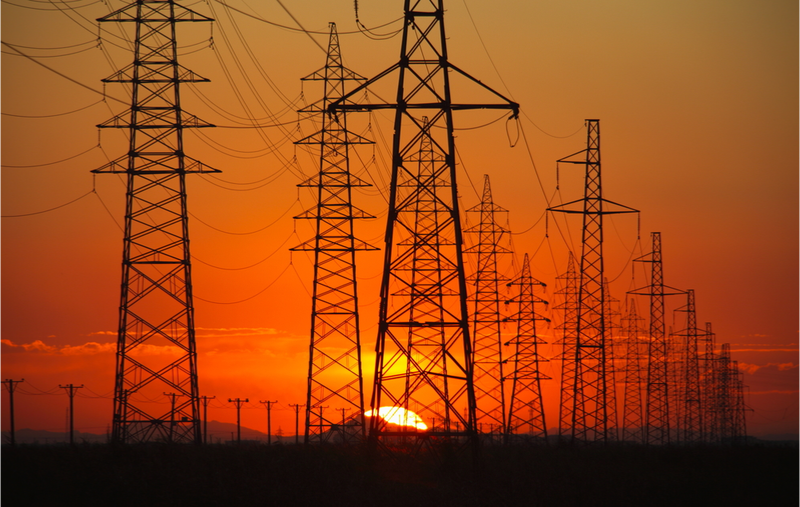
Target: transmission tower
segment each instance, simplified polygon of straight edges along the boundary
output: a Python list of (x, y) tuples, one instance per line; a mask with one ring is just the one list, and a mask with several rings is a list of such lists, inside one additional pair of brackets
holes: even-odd
[(652, 252), (634, 260), (651, 263), (651, 285), (632, 291), (628, 294), (650, 295), (650, 341), (648, 349), (648, 364), (646, 385), (645, 416), (645, 443), (658, 445), (670, 443), (670, 422), (668, 378), (668, 345), (665, 331), (664, 310), (664, 296), (683, 294), (685, 292), (663, 285), (663, 267), (660, 232), (652, 232)]
[[(557, 161), (585, 165), (585, 198), (548, 208), (552, 212), (583, 214), (582, 243), (582, 252), (580, 264), (580, 283), (578, 289), (575, 356), (563, 360), (574, 362), (575, 378), (573, 387), (572, 436), (573, 440), (584, 442), (606, 442), (614, 439), (615, 423), (611, 421), (609, 412), (610, 390), (614, 389), (609, 353), (610, 347), (610, 334), (603, 283), (604, 278), (603, 245), (603, 217), (608, 214), (639, 213), (634, 209), (602, 198), (600, 138), (599, 120), (593, 119), (588, 121), (587, 148)], [(585, 159), (572, 158), (585, 153)], [(579, 210), (574, 207), (579, 204), (583, 205)]]
[(314, 276), (312, 297), (311, 334), (306, 412), (305, 443), (324, 442), (331, 438), (339, 425), (334, 412), (326, 419), (317, 408), (325, 404), (341, 405), (356, 412), (348, 438), (365, 439), (363, 386), (355, 252), (377, 249), (354, 237), (354, 219), (375, 218), (352, 205), (352, 188), (370, 185), (351, 174), (349, 164), (349, 145), (372, 142), (347, 130), (346, 115), (341, 113), (336, 117), (327, 112), (327, 106), (344, 95), (346, 81), (365, 81), (363, 77), (343, 67), (338, 36), (335, 23), (330, 23), (330, 37), (325, 67), (301, 79), (302, 81), (323, 81), (323, 99), (303, 109), (300, 113), (315, 113), (322, 126), (321, 130), (296, 142), (302, 145), (319, 145), (319, 172), (297, 186), (315, 188), (316, 202), (314, 207), (294, 218), (315, 221), (316, 233), (313, 239), (290, 250), (314, 251)]
[(574, 255), (570, 251), (568, 261), (567, 271), (556, 278), (563, 283), (563, 287), (555, 293), (563, 296), (563, 302), (553, 309), (563, 311), (564, 318), (562, 322), (557, 328), (561, 333), (561, 340), (555, 344), (562, 346), (562, 353), (556, 358), (561, 361), (562, 367), (559, 414), (559, 435), (562, 439), (567, 437), (571, 438), (571, 434), (574, 406), (575, 369), (576, 365), (575, 359), (577, 351), (577, 330), (578, 302), (580, 278), (576, 269)]
[(683, 363), (683, 378), (681, 384), (683, 389), (681, 400), (683, 405), (681, 413), (681, 432), (680, 439), (684, 442), (691, 444), (696, 444), (703, 441), (702, 431), (703, 427), (702, 417), (701, 378), (700, 360), (698, 351), (699, 336), (704, 332), (697, 328), (695, 295), (694, 289), (688, 289), (687, 294), (687, 305), (677, 310), (687, 313), (687, 327), (675, 335), (684, 338), (681, 348), (684, 352)]
[(745, 387), (743, 377), (744, 373), (738, 369), (738, 361), (732, 361), (732, 368), (733, 383), (732, 387), (734, 402), (733, 429), (733, 443), (738, 444), (745, 443), (747, 435), (746, 430), (746, 413), (748, 409), (745, 404), (744, 395)]
[(642, 338), (644, 333), (641, 327), (642, 318), (638, 316), (635, 299), (629, 298), (627, 314), (623, 319), (623, 330), (625, 341), (624, 399), (622, 433), (622, 440), (643, 443), (644, 429), (642, 394), (643, 377), (642, 372), (642, 365), (643, 347), (646, 343)]
[(512, 387), (510, 398), (508, 422), (505, 433), (508, 439), (526, 430), (531, 439), (546, 441), (547, 436), (541, 386), (541, 380), (551, 379), (540, 371), (539, 363), (548, 361), (538, 351), (538, 345), (547, 343), (537, 336), (536, 321), (551, 321), (536, 312), (536, 305), (547, 305), (548, 303), (534, 294), (535, 286), (546, 286), (542, 282), (532, 277), (528, 254), (524, 255), (520, 277), (507, 285), (519, 287), (519, 295), (506, 303), (517, 303), (518, 311), (508, 319), (517, 322), (517, 336), (504, 345), (514, 345), (514, 354), (512, 360), (514, 367), (511, 375)]
[(608, 369), (606, 373), (609, 378), (608, 382), (607, 403), (608, 431), (608, 439), (613, 440), (618, 440), (618, 427), (616, 381), (617, 366), (616, 353), (615, 349), (618, 345), (618, 339), (617, 335), (620, 327), (617, 323), (620, 317), (619, 304), (619, 300), (611, 296), (609, 282), (604, 278), (603, 284), (605, 308), (605, 319), (607, 332), (606, 353), (606, 358)]
[(735, 438), (735, 420), (736, 400), (734, 396), (734, 390), (736, 378), (736, 374), (732, 369), (731, 364), (730, 343), (723, 343), (721, 351), (716, 360), (716, 376), (717, 380), (716, 401), (716, 408), (719, 437), (720, 442), (727, 443), (733, 442)]
[(718, 441), (719, 437), (716, 409), (717, 395), (716, 354), (715, 356), (715, 335), (713, 332), (711, 322), (705, 323), (705, 332), (703, 337), (704, 347), (704, 353), (702, 357), (702, 366), (701, 391), (702, 401), (701, 405), (704, 442), (711, 443)]
[(464, 254), (475, 254), (477, 258), (477, 270), (467, 280), (472, 288), (472, 301), (474, 310), (472, 314), (473, 362), (473, 381), (475, 390), (477, 423), (479, 430), (485, 423), (490, 429), (494, 427), (505, 428), (506, 424), (501, 327), (503, 320), (501, 313), (500, 284), (509, 280), (498, 272), (498, 255), (512, 252), (500, 244), (508, 230), (498, 225), (495, 217), (497, 213), (508, 213), (505, 209), (493, 203), (489, 177), (485, 174), (483, 193), (481, 203), (467, 211), (481, 214), (479, 223), (464, 232), (477, 235), (477, 244), (464, 250)]
[[(415, 411), (426, 421), (434, 417), (441, 422), (440, 430), (427, 432), (428, 436), (455, 437), (467, 435), (475, 445), (475, 396), (472, 382), (473, 372), (461, 223), (457, 198), (453, 111), (478, 108), (509, 109), (517, 116), (519, 106), (493, 91), (448, 61), (444, 20), (443, 0), (406, 0), (404, 4), (404, 28), (399, 62), (330, 105), (330, 111), (395, 109), (391, 188), (386, 231), (372, 408), (393, 406)], [(347, 99), (385, 77), (398, 73), (397, 101), (393, 104), (348, 104)], [(501, 100), (498, 104), (459, 103), (451, 99), (450, 76), (457, 74)], [(416, 426), (390, 427), (382, 417), (372, 417), (369, 435), (375, 443), (393, 435), (419, 435)]]
[[(171, 0), (138, 0), (97, 20), (101, 22), (134, 23), (136, 32), (133, 63), (102, 81), (132, 84), (131, 109), (103, 123), (97, 127), (127, 129), (130, 147), (127, 154), (92, 172), (127, 174), (126, 207), (124, 229), (123, 269), (117, 352), (112, 439), (118, 442), (174, 441), (201, 443), (201, 435), (195, 336), (185, 179), (186, 174), (219, 172), (184, 154), (183, 128), (213, 127), (181, 109), (180, 83), (209, 81), (178, 64), (176, 22), (207, 22), (213, 20)], [(182, 398), (172, 411), (153, 401), (167, 391), (174, 392)], [(178, 356), (137, 353), (152, 346), (167, 346), (178, 352)]]

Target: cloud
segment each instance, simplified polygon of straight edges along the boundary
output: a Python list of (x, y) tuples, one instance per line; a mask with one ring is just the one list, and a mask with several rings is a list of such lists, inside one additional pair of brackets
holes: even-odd
[(66, 345), (59, 350), (60, 353), (67, 355), (96, 354), (116, 351), (116, 343), (106, 343), (88, 342), (82, 345), (74, 346)]
[[(0, 342), (8, 347), (22, 349), (26, 352), (52, 352), (56, 351), (56, 347), (46, 345), (45, 343), (40, 340), (36, 340), (31, 343), (27, 344), (14, 344), (11, 340), (3, 339)], [(17, 350), (16, 352), (22, 352)]]
[[(28, 344), (16, 344), (7, 339), (0, 340), (6, 352), (23, 352), (41, 353), (49, 355), (67, 355), (71, 356), (90, 355), (94, 355), (104, 353), (115, 353), (117, 347), (116, 343), (107, 342), (103, 343), (93, 342), (89, 342), (75, 346), (70, 345), (58, 346), (52, 346), (46, 344), (40, 340), (36, 340)], [(147, 344), (143, 344), (130, 351), (131, 355), (149, 356), (172, 355), (178, 355), (182, 353), (182, 348), (172, 345), (167, 345), (163, 346)], [(6, 346), (12, 350), (5, 349)]]
[(114, 336), (115, 336), (119, 333), (116, 331), (96, 331), (88, 334), (87, 336), (103, 335)]
[(759, 365), (739, 362), (738, 365), (740, 370), (744, 372), (749, 374), (753, 374), (760, 369), (765, 368), (775, 367), (779, 371), (786, 371), (796, 369), (800, 366), (793, 363), (768, 363), (763, 365)]

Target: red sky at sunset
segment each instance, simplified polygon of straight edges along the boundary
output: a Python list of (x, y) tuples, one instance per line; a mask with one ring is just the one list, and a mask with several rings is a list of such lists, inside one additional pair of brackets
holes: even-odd
[[(490, 174), (494, 201), (508, 210), (516, 257), (529, 253), (533, 275), (549, 285), (542, 297), (554, 303), (555, 277), (566, 269), (567, 249), (580, 245), (580, 222), (559, 217), (542, 218), (549, 198), (562, 203), (583, 197), (581, 166), (561, 166), (557, 185), (555, 160), (585, 148), (585, 118), (601, 119), (604, 197), (642, 211), (640, 220), (623, 214), (606, 220), (606, 271), (615, 299), (647, 283), (640, 265), (633, 272), (628, 259), (650, 251), (650, 231), (662, 232), (665, 284), (696, 291), (698, 323), (712, 322), (718, 344), (727, 342), (746, 377), (749, 435), (798, 434), (798, 6), (796, 1), (592, 1), (448, 0), (446, 20), (450, 61), (522, 105), (520, 128), (497, 111), (456, 112), (459, 190), (462, 211), (478, 203), (484, 174)], [(96, 19), (125, 2), (7, 0), (2, 5), (2, 67), (2, 378), (25, 379), (16, 395), (16, 427), (64, 431), (68, 397), (57, 385), (85, 384), (75, 402), (75, 429), (102, 434), (110, 424), (121, 266), (125, 181), (116, 175), (89, 173), (126, 152), (125, 133), (95, 126), (127, 108), (129, 89), (99, 81), (131, 63), (130, 36), (104, 24), (100, 49)], [(258, 400), (278, 400), (271, 427), (293, 435), (295, 414), (288, 404), (304, 403), (308, 362), (312, 256), (288, 250), (314, 235), (310, 224), (291, 218), (313, 205), (313, 194), (295, 185), (315, 170), (316, 156), (291, 143), (316, 129), (310, 120), (298, 122), (297, 109), (320, 98), (321, 88), (299, 79), (325, 65), (325, 54), (306, 34), (252, 19), (211, 0), (184, 4), (218, 20), (214, 23), (182, 24), (178, 29), (181, 64), (212, 81), (182, 87), (183, 109), (220, 127), (185, 132), (186, 154), (224, 172), (216, 178), (197, 175), (187, 177), (200, 393), (217, 398), (209, 408), (209, 419), (235, 423), (236, 413), (228, 398), (249, 398), (241, 424), (266, 431), (266, 411)], [(352, 0), (281, 1), (307, 30), (326, 32), (329, 20), (338, 23), (345, 65), (368, 78), (398, 61), (400, 39), (373, 40), (357, 32)], [(359, 238), (383, 246), (392, 113), (351, 113), (350, 129), (376, 139), (375, 146), (358, 147), (351, 170), (377, 186), (354, 192), (354, 204), (379, 218), (356, 223)], [(358, 258), (366, 400), (371, 392), (382, 252), (362, 252)], [(402, 1), (358, 1), (360, 21), (371, 28), (402, 17)], [(282, 26), (298, 26), (278, 2), (229, 1), (229, 5)], [(548, 427), (556, 427), (558, 382), (543, 385)], [(286, 124), (261, 130), (234, 128), (246, 115), (245, 106), (263, 123)], [(667, 324), (682, 330), (681, 300), (670, 297)], [(456, 82), (453, 95), (475, 100), (473, 88)], [(380, 97), (394, 97), (391, 79), (373, 90)], [(2, 430), (8, 430), (8, 400), (2, 391)], [(373, 32), (387, 35), (401, 28), (397, 21)], [(559, 364), (551, 361), (544, 372), (558, 379)], [(74, 203), (46, 213), (16, 217), (63, 205), (88, 193)], [(168, 347), (153, 347), (148, 354), (175, 354)], [(555, 329), (542, 329), (544, 339), (552, 342)], [(12, 47), (51, 68), (47, 69), (20, 55)], [(646, 300), (638, 300), (640, 315), (646, 314)], [(107, 99), (73, 81), (122, 101)], [(313, 36), (325, 48), (328, 36)]]

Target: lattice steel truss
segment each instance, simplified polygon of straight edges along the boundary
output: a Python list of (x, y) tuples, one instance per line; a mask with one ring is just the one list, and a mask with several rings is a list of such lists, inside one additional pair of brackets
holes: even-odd
[[(103, 123), (97, 127), (127, 129), (129, 138), (129, 153), (92, 172), (127, 174), (122, 286), (117, 349), (112, 439), (117, 442), (173, 441), (201, 443), (197, 368), (185, 180), (186, 173), (219, 172), (184, 154), (183, 128), (213, 127), (181, 109), (180, 83), (208, 81), (178, 64), (176, 26), (180, 22), (207, 22), (213, 20), (171, 0), (139, 0), (100, 18), (99, 22), (133, 23), (135, 27), (134, 62), (103, 81), (132, 84), (131, 109)], [(178, 355), (139, 354), (154, 346), (171, 347)], [(167, 392), (173, 403), (159, 403)]]
[(472, 314), (473, 362), (474, 371), (473, 375), (476, 403), (477, 428), (480, 433), (501, 434), (506, 427), (504, 383), (503, 378), (503, 357), (501, 331), (502, 324), (500, 286), (508, 281), (507, 277), (498, 272), (498, 256), (512, 251), (500, 244), (507, 241), (506, 235), (509, 231), (497, 223), (496, 214), (508, 212), (493, 202), (489, 177), (485, 174), (482, 199), (480, 204), (466, 211), (479, 214), (479, 223), (464, 231), (477, 236), (477, 243), (464, 250), (464, 254), (472, 254), (476, 256), (477, 267), (475, 273), (467, 278), (471, 291)]
[(554, 310), (563, 311), (563, 319), (557, 330), (561, 330), (561, 339), (555, 344), (561, 346), (562, 351), (555, 359), (561, 361), (561, 383), (559, 413), (559, 437), (564, 438), (571, 438), (573, 423), (575, 375), (577, 346), (577, 330), (578, 304), (580, 278), (576, 268), (574, 254), (569, 252), (567, 271), (556, 279), (564, 285), (555, 293), (563, 297), (563, 302), (553, 308)]
[(616, 348), (618, 348), (619, 342), (618, 332), (620, 328), (619, 321), (621, 313), (619, 309), (619, 300), (615, 298), (611, 295), (609, 282), (604, 278), (603, 286), (605, 309), (605, 318), (607, 334), (606, 351), (606, 360), (608, 365), (608, 369), (606, 373), (608, 377), (607, 382), (608, 387), (607, 396), (608, 440), (617, 440), (619, 436), (618, 427), (617, 389), (617, 375), (618, 365)]
[(638, 316), (635, 300), (630, 297), (626, 315), (622, 320), (625, 352), (624, 371), (624, 401), (621, 440), (639, 443), (644, 443), (644, 425), (642, 395), (643, 376), (642, 371), (642, 359), (644, 355), (644, 350), (648, 342), (644, 339), (645, 333), (641, 325), (642, 318)]
[(701, 419), (703, 426), (702, 434), (706, 443), (712, 443), (718, 441), (719, 437), (719, 431), (717, 422), (716, 405), (717, 380), (716, 373), (715, 332), (714, 334), (711, 322), (705, 322), (705, 332), (703, 336), (704, 352), (702, 356), (701, 365), (702, 369), (701, 378), (702, 414)]
[[(587, 121), (587, 148), (557, 161), (560, 162), (586, 165), (584, 198), (549, 208), (548, 211), (579, 214), (583, 215), (582, 244), (576, 325), (575, 356), (563, 360), (575, 362), (575, 381), (573, 387), (571, 437), (580, 442), (606, 442), (614, 439), (615, 423), (611, 421), (609, 411), (610, 391), (614, 389), (613, 376), (609, 374), (611, 366), (608, 348), (610, 344), (605, 295), (603, 287), (603, 217), (608, 214), (639, 213), (634, 209), (602, 198), (600, 140), (599, 120), (591, 119)], [(583, 160), (572, 159), (579, 154), (586, 154)], [(578, 204), (583, 204), (579, 210), (572, 207)]]
[[(312, 298), (311, 333), (306, 411), (305, 443), (325, 442), (334, 439), (349, 441), (365, 438), (364, 404), (355, 252), (377, 249), (354, 237), (353, 220), (374, 217), (352, 205), (352, 188), (371, 186), (350, 173), (349, 156), (350, 145), (372, 142), (347, 130), (346, 114), (332, 115), (327, 110), (328, 104), (344, 96), (346, 81), (364, 82), (365, 78), (343, 67), (336, 25), (331, 22), (326, 66), (301, 80), (323, 82), (323, 99), (299, 111), (316, 115), (321, 123), (321, 130), (294, 143), (319, 146), (319, 172), (297, 186), (315, 188), (316, 206), (293, 218), (315, 221), (316, 231), (314, 238), (290, 250), (297, 251), (304, 250), (314, 252), (314, 276)], [(355, 411), (345, 431), (338, 415), (342, 409)], [(327, 418), (322, 407), (330, 407)]]
[[(442, 0), (405, 0), (404, 5), (404, 25), (399, 62), (328, 106), (333, 111), (395, 109), (391, 189), (385, 240), (384, 272), (382, 277), (376, 364), (372, 407), (397, 406), (416, 412), (426, 421), (435, 418), (442, 422), (439, 431), (428, 431), (427, 436), (455, 437), (464, 435), (475, 438), (475, 399), (472, 381), (473, 372), (461, 225), (457, 198), (453, 111), (479, 108), (510, 109), (516, 117), (519, 106), (492, 90), (449, 62)], [(348, 104), (346, 100), (385, 77), (398, 73), (396, 102), (392, 104)], [(495, 104), (462, 103), (453, 101), (450, 84), (451, 76), (457, 75), (501, 101)], [(376, 442), (386, 437), (422, 434), (413, 426), (390, 426), (382, 417), (372, 417), (369, 436)]]
[(650, 295), (650, 342), (648, 348), (648, 361), (646, 385), (645, 416), (645, 443), (658, 445), (670, 443), (670, 420), (668, 378), (668, 347), (664, 316), (664, 296), (684, 294), (684, 291), (665, 286), (663, 282), (663, 265), (660, 232), (652, 232), (652, 252), (634, 260), (651, 264), (651, 285), (632, 291), (628, 294)]
[(508, 423), (506, 429), (506, 438), (511, 439), (523, 433), (527, 438), (546, 442), (547, 434), (541, 386), (541, 380), (547, 380), (551, 378), (540, 371), (540, 363), (548, 360), (538, 352), (538, 346), (547, 343), (537, 336), (536, 321), (551, 321), (535, 311), (537, 305), (545, 305), (549, 303), (533, 293), (536, 286), (545, 287), (544, 283), (532, 277), (528, 254), (525, 254), (519, 277), (507, 285), (520, 287), (518, 296), (508, 301), (507, 304), (516, 303), (518, 311), (508, 319), (517, 322), (517, 335), (504, 345), (514, 345), (514, 352), (512, 358), (513, 369), (510, 377), (512, 384), (509, 405)]
[(744, 386), (742, 378), (742, 374), (739, 370), (737, 361), (731, 361), (730, 343), (723, 343), (720, 354), (716, 357), (716, 397), (715, 410), (717, 418), (718, 442), (726, 444), (740, 444), (746, 439), (746, 407), (744, 401)]
[(701, 377), (699, 346), (699, 336), (704, 335), (704, 330), (697, 328), (695, 294), (694, 289), (688, 289), (687, 294), (687, 305), (677, 310), (686, 313), (686, 328), (674, 334), (683, 339), (680, 347), (684, 354), (682, 371), (683, 377), (681, 385), (683, 391), (680, 400), (683, 405), (681, 413), (681, 432), (679, 436), (681, 441), (691, 444), (701, 443), (704, 439), (703, 435)]

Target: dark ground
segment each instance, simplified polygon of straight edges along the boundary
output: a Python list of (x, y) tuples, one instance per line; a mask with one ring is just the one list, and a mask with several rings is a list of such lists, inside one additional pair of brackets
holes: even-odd
[(72, 448), (66, 445), (23, 445), (2, 447), (2, 487), (0, 497), (3, 507), (68, 505), (73, 506), (290, 506), (515, 506), (717, 506), (798, 505), (798, 450), (796, 446), (697, 447), (687, 448), (599, 447), (595, 448), (541, 447), (484, 448), (480, 462), (473, 465), (470, 452), (421, 460), (380, 460), (374, 465), (352, 448), (246, 445), (179, 446), (151, 445), (116, 447), (103, 444), (83, 444)]

